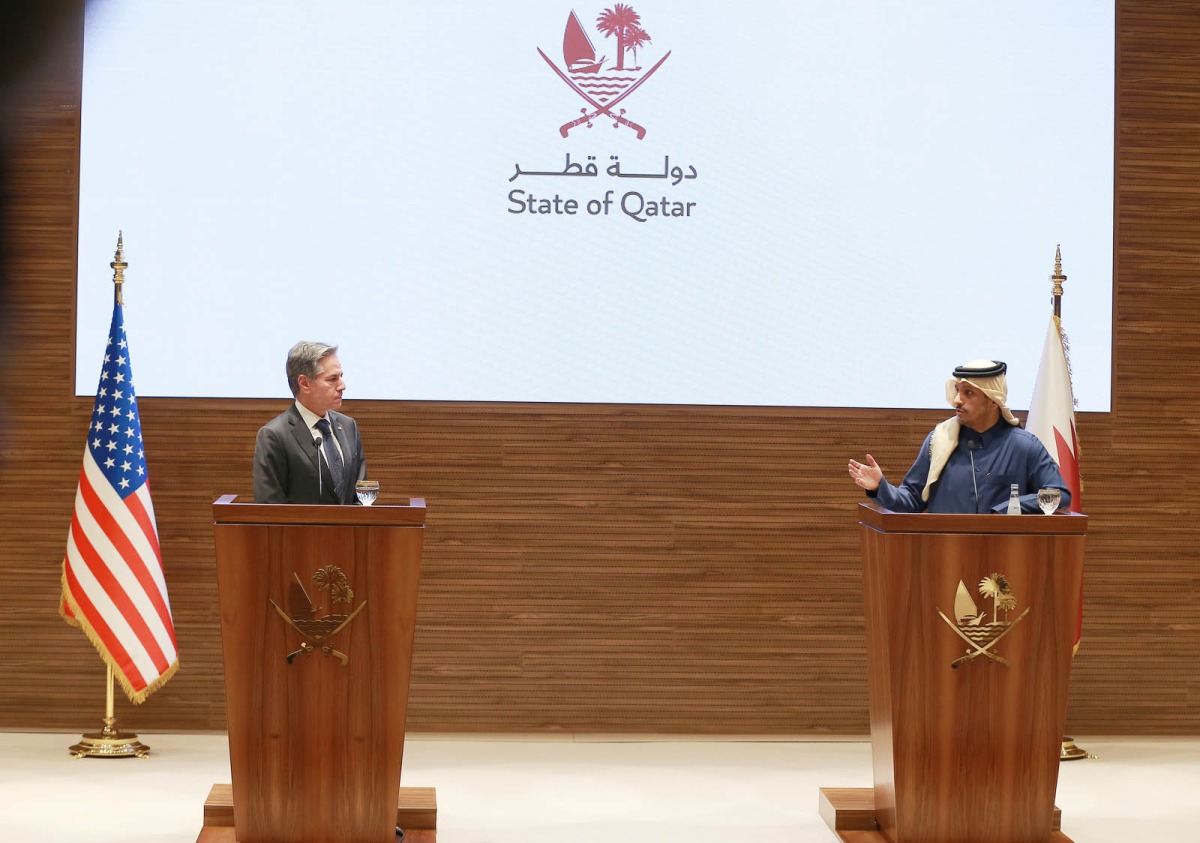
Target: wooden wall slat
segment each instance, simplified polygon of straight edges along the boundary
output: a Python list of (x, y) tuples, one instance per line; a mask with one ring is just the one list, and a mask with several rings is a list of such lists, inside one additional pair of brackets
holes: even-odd
[[(870, 450), (894, 476), (904, 472), (925, 432), (945, 414), (936, 411), (348, 402), (347, 410), (359, 419), (384, 502), (414, 495), (430, 502), (408, 728), (428, 731), (863, 734), (867, 731), (866, 666), (854, 490), (845, 476), (845, 458)], [(1085, 636), (1072, 679), (1069, 728), (1088, 734), (1200, 734), (1200, 573), (1194, 460), (1200, 448), (1200, 394), (1191, 386), (1200, 370), (1200, 143), (1200, 9), (1166, 0), (1117, 0), (1114, 413), (1080, 416), (1088, 537)], [(1, 601), (0, 728), (93, 730), (103, 712), (103, 668), (85, 639), (56, 615), (60, 569), (91, 401), (72, 397), (81, 4), (77, 3), (73, 39), (53, 51), (8, 106), (7, 219), (2, 233), (9, 250), (4, 381), (8, 436), (0, 447), (0, 464), (8, 494), (0, 534)], [(135, 712), (120, 699), (117, 714), (135, 729), (223, 729), (223, 691), (209, 503), (222, 493), (249, 494), (254, 431), (281, 408), (277, 401), (142, 399), (148, 464), (183, 666), (176, 678)], [(130, 248), (129, 301), (137, 300), (136, 250)], [(107, 283), (108, 267), (99, 265), (89, 283)]]

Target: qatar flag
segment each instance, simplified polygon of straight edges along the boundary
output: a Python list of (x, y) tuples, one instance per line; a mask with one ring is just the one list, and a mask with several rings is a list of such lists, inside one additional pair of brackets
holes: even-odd
[(1070, 511), (1082, 512), (1079, 464), (1079, 449), (1074, 414), (1074, 399), (1060, 323), (1058, 317), (1051, 317), (1025, 428), (1037, 436), (1057, 463), (1071, 495)]
[[(1036, 435), (1056, 462), (1071, 494), (1070, 511), (1082, 512), (1079, 448), (1074, 415), (1074, 398), (1060, 320), (1052, 315), (1046, 338), (1025, 428)], [(1082, 588), (1075, 637), (1075, 648), (1080, 644), (1082, 622)]]

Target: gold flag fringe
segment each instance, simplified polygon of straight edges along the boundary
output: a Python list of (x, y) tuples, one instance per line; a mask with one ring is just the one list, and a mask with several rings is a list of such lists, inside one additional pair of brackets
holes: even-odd
[[(94, 647), (106, 665), (112, 668), (113, 674), (131, 702), (136, 705), (140, 704), (172, 678), (179, 668), (178, 656), (163, 674), (141, 691), (135, 690), (100, 638), (83, 617), (79, 607), (73, 599), (67, 586), (65, 571), (66, 559), (63, 560), (64, 570), (60, 578), (62, 599), (59, 604), (59, 614), (69, 624), (82, 630)], [(64, 602), (74, 617), (68, 614), (63, 608)]]
[[(1078, 403), (1074, 395), (1073, 376), (1071, 361), (1069, 339), (1062, 327), (1060, 316), (1052, 315), (1063, 349), (1067, 366), (1069, 386), (1071, 391), (1072, 413), (1074, 413)], [(1081, 464), (1081, 457), (1082, 447), (1076, 430), (1075, 442), (1077, 463)], [(1084, 485), (1081, 471), (1079, 481), (1080, 493), (1082, 497)]]
[(1078, 407), (1078, 402), (1074, 394), (1073, 379), (1073, 371), (1071, 361), (1070, 343), (1069, 338), (1062, 326), (1060, 317), (1054, 314), (1051, 319), (1053, 319), (1062, 345), (1067, 366), (1069, 382), (1071, 389), (1072, 408), (1073, 412)]

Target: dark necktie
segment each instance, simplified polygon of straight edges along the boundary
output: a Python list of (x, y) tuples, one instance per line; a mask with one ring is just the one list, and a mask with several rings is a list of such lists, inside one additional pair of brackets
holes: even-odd
[(322, 418), (315, 425), (322, 435), (322, 445), (328, 465), (334, 480), (335, 490), (339, 499), (342, 497), (344, 468), (342, 459), (335, 442), (328, 419)]

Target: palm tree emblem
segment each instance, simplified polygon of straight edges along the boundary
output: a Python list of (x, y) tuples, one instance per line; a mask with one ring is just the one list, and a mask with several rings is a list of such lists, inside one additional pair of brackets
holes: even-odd
[(993, 623), (1000, 623), (999, 613), (1002, 609), (1007, 617), (1009, 611), (1017, 607), (1016, 599), (1011, 590), (1009, 582), (1003, 574), (993, 573), (980, 581), (978, 589), (981, 596), (993, 599)]
[(636, 50), (650, 41), (650, 36), (640, 27), (640, 15), (628, 4), (616, 3), (613, 7), (603, 11), (597, 18), (597, 27), (606, 37), (615, 37), (617, 41), (617, 62), (615, 69), (619, 71), (624, 70), (624, 59), (625, 51), (630, 49), (634, 50), (634, 60), (636, 64)]
[(337, 565), (327, 565), (318, 569), (313, 576), (313, 581), (319, 591), (329, 590), (331, 603), (349, 604), (353, 602), (354, 593), (343, 571)]
[[(647, 32), (639, 27), (635, 27), (632, 32), (626, 38), (627, 48), (632, 51), (635, 65), (637, 64), (637, 53), (640, 48), (651, 42), (651, 37)], [(640, 65), (631, 69), (636, 70), (640, 70)]]

